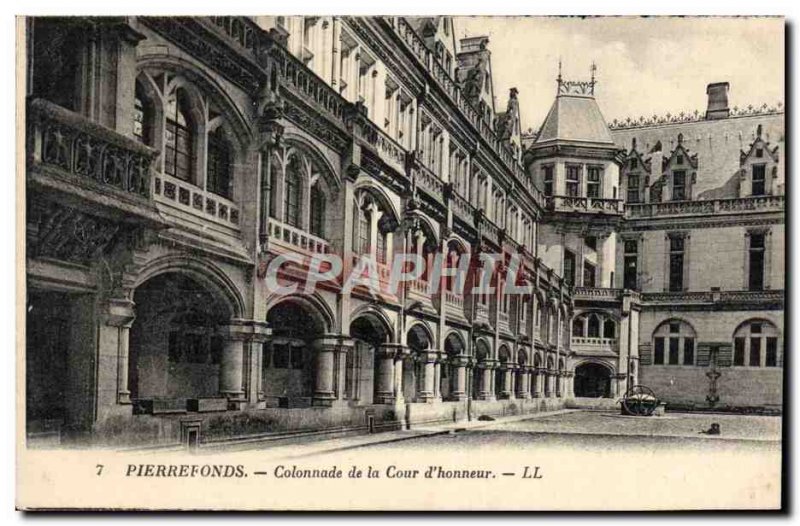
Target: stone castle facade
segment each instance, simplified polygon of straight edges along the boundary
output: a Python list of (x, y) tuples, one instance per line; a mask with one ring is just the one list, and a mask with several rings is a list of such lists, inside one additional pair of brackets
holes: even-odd
[[(27, 20), (26, 181), (26, 415), (29, 442), (131, 445), (223, 444), (242, 439), (288, 437), (304, 433), (353, 433), (569, 407), (611, 407), (634, 384), (650, 385), (670, 407), (781, 409), (784, 342), (784, 117), (782, 108), (729, 109), (727, 84), (709, 85), (709, 107), (704, 114), (606, 123), (594, 96), (595, 82), (557, 80), (554, 105), (536, 134), (522, 132), (516, 88), (503, 112), (496, 108), (487, 37), (456, 39), (452, 18), (354, 17), (116, 17)], [(344, 276), (365, 256), (376, 261), (382, 291), (344, 290), (341, 278), (324, 281), (313, 292), (279, 296), (267, 286), (269, 261), (286, 254), (301, 255), (302, 263), (280, 267), (279, 281), (302, 284), (314, 255), (335, 254), (343, 258)], [(447, 279), (437, 282), (427, 273), (393, 293), (387, 285), (393, 255), (413, 252), (448, 269), (468, 260), (473, 283), (480, 254), (502, 254), (493, 294), (463, 294)], [(512, 255), (520, 261), (522, 278), (535, 293), (517, 297), (501, 292)]]

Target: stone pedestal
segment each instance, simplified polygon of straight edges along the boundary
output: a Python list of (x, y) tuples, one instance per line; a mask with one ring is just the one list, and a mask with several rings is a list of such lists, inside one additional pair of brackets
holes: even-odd
[(526, 399), (531, 398), (529, 383), (529, 369), (526, 367), (522, 367), (518, 374), (519, 380), (517, 386), (517, 398)]
[(375, 386), (376, 384), (375, 398), (374, 402), (378, 404), (394, 404), (396, 397), (395, 386), (396, 388), (395, 364), (398, 348), (402, 350), (401, 346), (394, 344), (385, 344), (375, 350), (376, 371)]

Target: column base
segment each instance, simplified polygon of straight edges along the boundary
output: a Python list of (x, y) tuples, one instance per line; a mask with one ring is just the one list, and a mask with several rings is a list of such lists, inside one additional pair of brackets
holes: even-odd
[(312, 398), (312, 406), (319, 407), (331, 407), (336, 400), (336, 397), (332, 394), (327, 394), (324, 393), (320, 394), (315, 394)]
[(379, 395), (374, 398), (373, 403), (378, 404), (393, 405), (395, 402), (395, 397), (393, 394), (385, 395)]
[(433, 393), (419, 393), (415, 398), (414, 402), (425, 403), (432, 403), (438, 399)]
[(526, 392), (522, 393), (520, 393), (516, 395), (516, 398), (519, 399), (530, 399), (531, 397), (530, 393)]
[(451, 393), (447, 398), (445, 401), (453, 401), (455, 402), (460, 401), (464, 401), (468, 399), (468, 397), (466, 393)]
[(130, 393), (129, 391), (119, 391), (117, 397), (117, 403), (120, 404), (125, 405), (129, 405), (133, 402), (131, 402)]
[(493, 394), (479, 394), (477, 398), (477, 400), (486, 401), (496, 401), (497, 399), (495, 395)]

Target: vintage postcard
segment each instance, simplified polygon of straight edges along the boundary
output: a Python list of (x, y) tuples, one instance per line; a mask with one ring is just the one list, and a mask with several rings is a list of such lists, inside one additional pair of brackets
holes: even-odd
[(19, 345), (17, 352), (17, 505), (19, 509), (294, 510), (777, 510), (785, 506), (782, 452), (787, 325), (784, 320), (786, 251), (785, 22), (782, 17), (649, 17), (321, 16), (212, 16), (18, 17)]

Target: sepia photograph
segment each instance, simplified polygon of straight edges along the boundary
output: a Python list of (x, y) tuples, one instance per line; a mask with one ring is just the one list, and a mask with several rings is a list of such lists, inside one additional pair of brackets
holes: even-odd
[(785, 505), (783, 444), (788, 343), (786, 312), (786, 22), (783, 17), (639, 17), (634, 16), (17, 16), (17, 181), (18, 189), (17, 508), (26, 510), (93, 509), (422, 511), (457, 510), (600, 511), (781, 510)]

